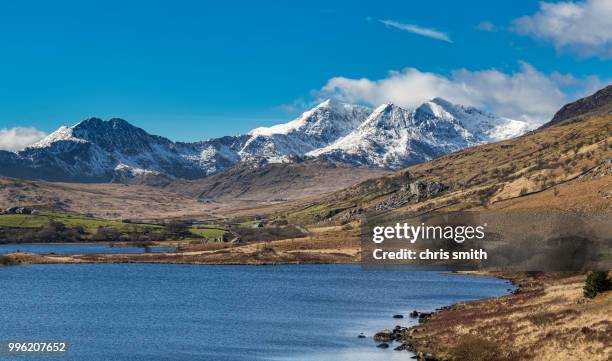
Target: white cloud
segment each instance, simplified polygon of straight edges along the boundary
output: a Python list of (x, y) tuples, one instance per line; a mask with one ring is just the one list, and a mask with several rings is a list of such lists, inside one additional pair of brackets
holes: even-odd
[(519, 18), (513, 21), (513, 28), (517, 33), (530, 36), (552, 42), (558, 51), (571, 51), (583, 57), (596, 56), (607, 58), (612, 58), (612, 0), (587, 0), (582, 2), (563, 2), (553, 3), (541, 2), (539, 11), (532, 15)]
[(361, 102), (375, 106), (383, 103), (390, 102), (406, 107), (415, 107), (434, 97), (441, 97), (453, 102), (465, 105), (471, 105), (498, 115), (540, 123), (547, 121), (561, 106), (577, 95), (583, 95), (602, 84), (596, 76), (578, 80), (572, 76), (555, 73), (546, 75), (527, 63), (520, 63), (520, 70), (507, 74), (495, 69), (472, 71), (461, 69), (452, 71), (450, 76), (420, 71), (414, 68), (407, 68), (401, 71), (391, 71), (386, 79), (372, 80), (366, 78), (356, 79), (337, 77), (330, 79), (325, 86), (315, 93), (320, 97), (329, 97), (348, 102)]
[(16, 128), (0, 129), (0, 150), (10, 150), (14, 151), (23, 149), (27, 146), (32, 144), (48, 135), (44, 132), (32, 127), (14, 127)]
[(488, 32), (496, 32), (497, 30), (497, 28), (492, 22), (488, 21), (483, 21), (477, 25), (476, 28), (478, 30)]
[(381, 20), (379, 21), (387, 26), (395, 28), (405, 31), (417, 34), (423, 36), (447, 42), (452, 43), (452, 41), (449, 36), (445, 33), (438, 31), (434, 29), (420, 27), (416, 25), (402, 23), (391, 20)]

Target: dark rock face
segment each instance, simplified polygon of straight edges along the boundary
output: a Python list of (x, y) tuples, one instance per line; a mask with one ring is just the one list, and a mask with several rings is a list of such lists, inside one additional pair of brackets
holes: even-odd
[(612, 113), (612, 84), (606, 87), (589, 96), (563, 106), (554, 116), (551, 121), (543, 125), (542, 128), (572, 123), (573, 122), (582, 120), (587, 116), (608, 114)]
[(427, 183), (416, 181), (415, 182), (411, 182), (404, 185), (395, 194), (384, 201), (376, 205), (376, 210), (380, 210), (395, 209), (409, 203), (415, 203), (430, 198), (434, 197), (450, 188), (442, 183), (436, 182)]
[(432, 313), (422, 312), (420, 312), (418, 317), (419, 323), (421, 323), (425, 321), (427, 319), (432, 316)]
[(29, 207), (10, 207), (4, 210), (0, 210), (0, 214), (37, 214), (36, 210), (33, 209)]

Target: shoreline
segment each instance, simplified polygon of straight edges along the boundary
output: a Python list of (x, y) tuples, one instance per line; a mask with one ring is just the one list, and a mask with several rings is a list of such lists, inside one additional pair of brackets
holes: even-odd
[[(335, 247), (325, 246), (318, 248), (307, 248), (301, 246), (304, 241), (290, 239), (263, 243), (227, 244), (214, 244), (202, 247), (193, 247), (171, 252), (129, 253), (102, 253), (80, 254), (38, 254), (26, 252), (7, 253), (2, 257), (15, 264), (52, 263), (170, 263), (193, 264), (330, 264), (342, 263), (353, 264), (360, 262), (360, 249), (353, 247)], [(154, 246), (164, 246), (162, 243)]]
[(359, 264), (358, 260), (353, 259), (351, 255), (345, 254), (313, 253), (304, 252), (279, 255), (266, 255), (258, 258), (256, 254), (253, 259), (248, 259), (252, 254), (246, 253), (235, 256), (225, 257), (226, 253), (209, 253), (192, 255), (181, 253), (170, 253), (161, 252), (157, 253), (144, 253), (84, 254), (44, 254), (22, 253), (12, 253), (1, 255), (12, 262), (6, 266), (13, 266), (37, 264), (126, 264), (131, 263), (154, 264), (182, 264), (205, 265), (288, 265), (311, 264)]
[[(519, 293), (523, 284), (520, 281), (521, 278), (510, 274), (505, 274), (500, 272), (478, 271), (451, 271), (449, 272), (440, 272), (451, 275), (491, 277), (511, 282), (509, 283), (516, 288), (500, 296), (491, 297), (453, 303), (440, 307), (428, 312), (423, 312), (415, 310), (411, 312), (409, 317), (416, 320), (417, 324), (410, 327), (402, 327), (396, 326), (391, 332), (393, 339), (382, 342), (391, 345), (392, 341), (400, 342), (399, 346), (394, 347), (394, 351), (407, 351), (415, 355), (410, 357), (422, 361), (438, 361), (447, 359), (435, 354), (429, 353), (427, 348), (416, 342), (413, 336), (420, 327), (424, 327), (430, 317), (445, 311), (451, 310), (459, 305), (464, 304), (498, 299), (511, 296)], [(389, 330), (383, 330), (373, 336), (377, 342), (376, 336), (384, 333)]]
[(415, 353), (418, 360), (441, 361), (462, 359), (469, 356), (476, 360), (534, 360), (554, 361), (560, 359), (583, 359), (607, 361), (606, 355), (612, 354), (612, 321), (609, 314), (612, 309), (612, 292), (603, 293), (592, 299), (585, 299), (582, 294), (585, 275), (507, 273), (469, 272), (467, 274), (493, 276), (511, 281), (517, 288), (510, 294), (492, 298), (456, 303), (431, 313), (420, 323), (403, 331), (399, 336), (400, 348)]

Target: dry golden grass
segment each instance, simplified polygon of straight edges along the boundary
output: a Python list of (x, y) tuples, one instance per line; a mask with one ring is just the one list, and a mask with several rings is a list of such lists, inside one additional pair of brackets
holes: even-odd
[(535, 279), (523, 276), (515, 276), (515, 280), (522, 286), (517, 294), (493, 299), (457, 304), (450, 309), (438, 312), (422, 325), (408, 338), (408, 342), (421, 351), (433, 353), (444, 359), (450, 358), (453, 348), (466, 338), (475, 337), (495, 342), (498, 346), (498, 353), (495, 360), (538, 360), (545, 361), (568, 360), (596, 360), (607, 361), (612, 353), (612, 292), (601, 294), (591, 300), (584, 299), (581, 292), (586, 276), (582, 275), (559, 279), (550, 274)]
[(524, 197), (519, 197), (495, 203), (489, 207), (492, 209), (527, 209), (540, 208), (562, 210), (576, 210), (589, 213), (594, 213), (604, 211), (612, 211), (612, 198), (606, 197), (606, 193), (612, 193), (612, 175), (609, 175), (591, 179), (566, 183)]
[(139, 185), (109, 184), (90, 184), (58, 183), (22, 180), (0, 177), (0, 208), (5, 208), (11, 206), (28, 206), (37, 208), (68, 211), (83, 214), (91, 214), (97, 218), (110, 219), (128, 219), (137, 220), (164, 219), (198, 215), (204, 217), (209, 214), (210, 208), (194, 199), (151, 187)]

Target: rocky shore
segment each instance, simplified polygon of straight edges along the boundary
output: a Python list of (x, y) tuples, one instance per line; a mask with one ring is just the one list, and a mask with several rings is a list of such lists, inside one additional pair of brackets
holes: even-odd
[(493, 274), (510, 280), (518, 286), (511, 294), (496, 298), (460, 303), (442, 308), (431, 314), (414, 312), (409, 315), (418, 318), (419, 324), (410, 328), (398, 327), (377, 333), (373, 338), (384, 348), (393, 347), (393, 342), (400, 344), (393, 348), (397, 351), (410, 351), (417, 355), (411, 357), (423, 361), (450, 361), (457, 360), (484, 361), (557, 360), (562, 359), (607, 361), (612, 352), (612, 292), (601, 294), (593, 299), (585, 299), (582, 294), (585, 275), (571, 275), (535, 273), (531, 274)]
[[(419, 326), (407, 327), (397, 326), (391, 330), (387, 329), (378, 332), (372, 337), (378, 343), (377, 347), (385, 349), (391, 347), (393, 342), (400, 343), (392, 349), (396, 351), (407, 351), (415, 353), (418, 360), (434, 361), (438, 359), (433, 355), (419, 351), (411, 341), (412, 337), (418, 330)], [(415, 310), (408, 315), (410, 317), (418, 320), (419, 324), (426, 322), (428, 318), (432, 316), (433, 313), (429, 312), (419, 312)], [(438, 312), (449, 308), (452, 306), (448, 306), (435, 310)], [(403, 315), (394, 315), (393, 318), (403, 318)]]

